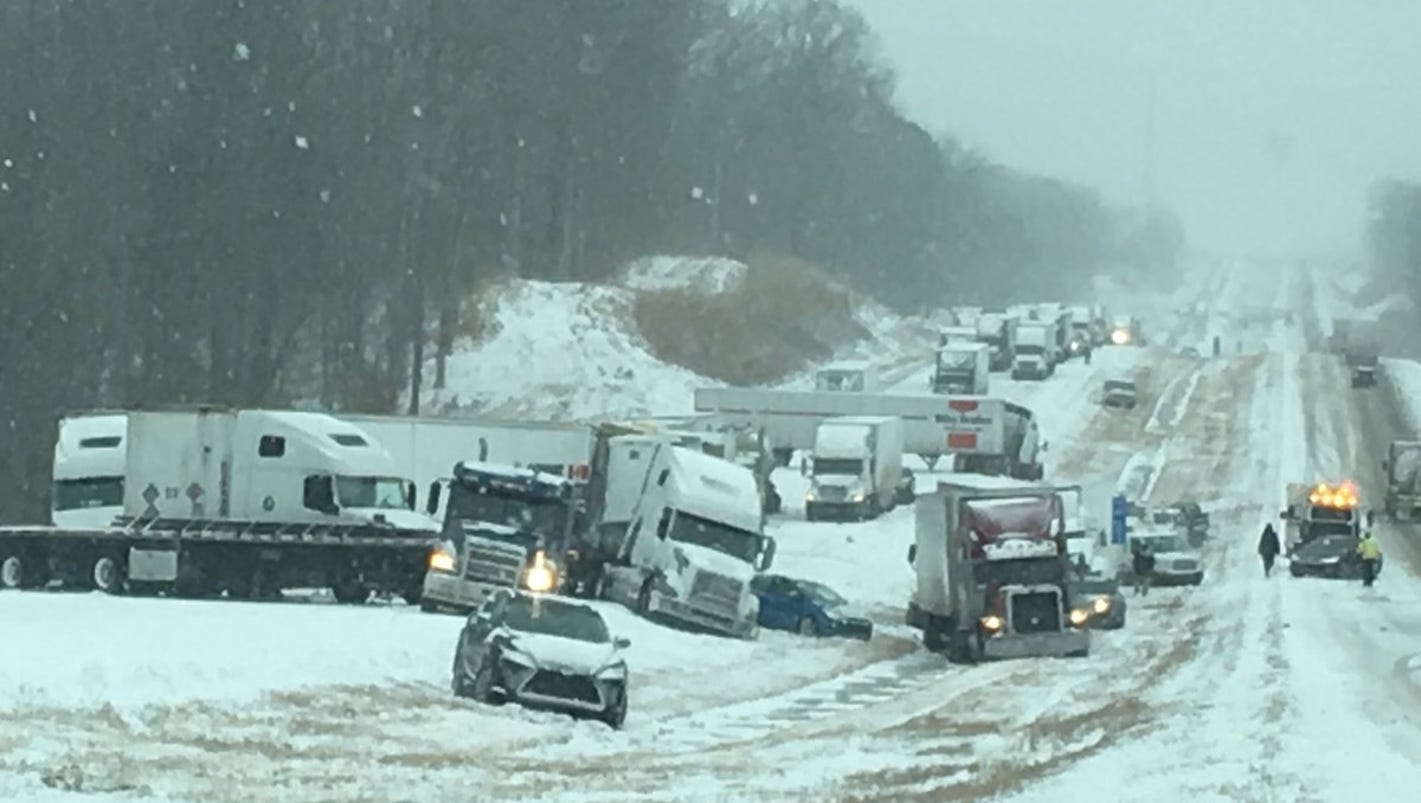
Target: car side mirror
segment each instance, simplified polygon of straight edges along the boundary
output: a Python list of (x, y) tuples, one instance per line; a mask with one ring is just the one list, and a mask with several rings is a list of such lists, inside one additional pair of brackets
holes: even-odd
[(619, 637), (613, 640), (613, 647), (619, 650), (627, 649), (631, 644), (630, 639), (623, 637)]
[(907, 559), (910, 565), (916, 564), (915, 563), (917, 552), (917, 544), (910, 544), (907, 553)]

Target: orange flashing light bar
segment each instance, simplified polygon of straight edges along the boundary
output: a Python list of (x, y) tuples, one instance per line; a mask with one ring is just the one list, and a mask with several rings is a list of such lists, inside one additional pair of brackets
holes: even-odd
[(1355, 485), (1350, 480), (1333, 485), (1326, 483), (1319, 483), (1313, 487), (1308, 497), (1311, 504), (1317, 506), (1338, 509), (1355, 509), (1359, 503), (1358, 493)]

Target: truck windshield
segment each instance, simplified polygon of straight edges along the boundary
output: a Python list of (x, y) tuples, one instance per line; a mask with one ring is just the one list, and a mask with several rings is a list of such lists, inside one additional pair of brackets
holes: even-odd
[(355, 477), (343, 476), (335, 478), (338, 503), (343, 507), (375, 509), (409, 509), (409, 504), (405, 496), (406, 482), (396, 478), (374, 477)]
[(454, 482), (450, 488), (446, 518), (446, 523), (481, 522), (510, 527), (520, 531), (541, 534), (549, 541), (559, 541), (565, 530), (567, 507), (560, 500), (492, 492), (482, 492)]
[(762, 538), (757, 534), (687, 513), (679, 510), (669, 536), (674, 541), (709, 548), (748, 563), (754, 563), (760, 549)]
[(816, 458), (813, 462), (813, 472), (815, 476), (860, 476), (862, 469), (863, 461), (859, 459), (845, 458)]
[(1059, 558), (1051, 557), (1023, 558), (979, 562), (976, 567), (976, 578), (978, 583), (994, 582), (1004, 585), (1040, 585), (1060, 582), (1063, 576), (1063, 567)]
[(123, 476), (110, 476), (60, 480), (54, 482), (53, 497), (53, 509), (59, 511), (105, 507), (114, 507), (123, 505)]
[(1027, 345), (1018, 343), (1015, 350), (1017, 354), (1038, 355), (1044, 353), (1044, 347), (1037, 345)]
[(1393, 472), (1396, 482), (1404, 486), (1415, 486), (1418, 472), (1421, 467), (1421, 450), (1411, 449), (1409, 450), (1397, 450), (1393, 467)]
[(1352, 521), (1334, 520), (1315, 520), (1308, 525), (1308, 534), (1312, 537), (1327, 535), (1351, 535), (1353, 531)]
[(548, 635), (581, 641), (602, 644), (610, 641), (608, 630), (600, 615), (585, 605), (570, 604), (549, 600), (520, 597), (509, 603), (504, 616), (504, 626), (516, 631)]

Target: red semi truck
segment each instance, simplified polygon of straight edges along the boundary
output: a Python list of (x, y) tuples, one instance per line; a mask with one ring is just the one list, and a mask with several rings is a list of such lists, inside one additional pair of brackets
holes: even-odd
[(1070, 570), (1067, 554), (1065, 516), (1059, 490), (1042, 484), (999, 477), (961, 475), (940, 484), (936, 491), (917, 497), (915, 541), (908, 555), (917, 575), (916, 589), (907, 611), (907, 624), (922, 630), (926, 648), (945, 651), (954, 662), (1034, 656), (1086, 656), (1090, 649), (1089, 612), (1073, 608), (1067, 585)]

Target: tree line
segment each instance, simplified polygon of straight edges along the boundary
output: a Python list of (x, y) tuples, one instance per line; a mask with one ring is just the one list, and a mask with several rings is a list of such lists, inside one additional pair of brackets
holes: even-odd
[(815, 262), (853, 286), (897, 306), (1058, 296), (1106, 265), (1168, 266), (1182, 247), (1182, 231), (1171, 217), (1112, 209), (1087, 188), (1010, 171), (910, 121), (892, 102), (893, 79), (864, 20), (834, 2), (699, 0), (16, 0), (0, 8), (0, 265), (0, 518), (33, 521), (44, 515), (55, 415), (66, 409), (204, 401), (244, 405), (316, 402), (336, 409), (392, 410), (400, 389), (442, 384), (443, 361), (460, 329), (459, 299), (472, 284), (491, 276), (593, 281), (645, 253), (782, 254)]

